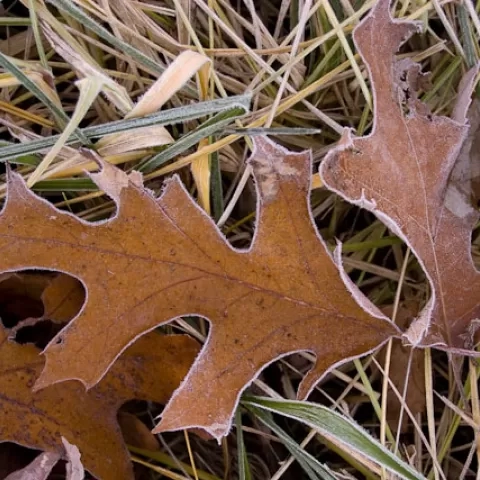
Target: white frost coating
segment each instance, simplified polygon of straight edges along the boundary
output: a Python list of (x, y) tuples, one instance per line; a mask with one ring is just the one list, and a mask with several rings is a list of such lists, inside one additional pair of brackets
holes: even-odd
[[(272, 359), (259, 368), (249, 382), (239, 391), (229, 417), (224, 423), (213, 422), (209, 425), (189, 424), (191, 425), (182, 425), (175, 428), (169, 428), (164, 431), (176, 431), (186, 429), (199, 429), (203, 430), (216, 439), (220, 446), (222, 437), (227, 436), (232, 427), (234, 414), (239, 405), (240, 399), (244, 391), (258, 378), (262, 371), (275, 362), (285, 357), (295, 353), (299, 353), (306, 350), (297, 349), (281, 354)], [(188, 314), (187, 313), (182, 316), (187, 316), (192, 315), (201, 317), (209, 323), (210, 327), (207, 339), (194, 362), (188, 373), (182, 381), (180, 385), (173, 393), (168, 403), (160, 417), (164, 416), (168, 411), (169, 407), (177, 396), (182, 394), (182, 390), (187, 390), (187, 386), (190, 380), (196, 373), (196, 371), (202, 368), (203, 364), (207, 362), (206, 351), (211, 341), (215, 334), (215, 325), (207, 318), (196, 313)], [(335, 365), (325, 371), (319, 380), (332, 369)], [(157, 427), (152, 430), (153, 433), (158, 433)], [(314, 354), (312, 350), (307, 350), (311, 353)], [(181, 317), (176, 317), (172, 321)], [(316, 385), (315, 383), (312, 388)]]
[(257, 175), (263, 177), (259, 186), (262, 192), (264, 200), (267, 201), (275, 197), (278, 191), (279, 186), (276, 177), (275, 179), (276, 174), (298, 176), (300, 172), (296, 169), (290, 166), (284, 164), (284, 162), (280, 161), (273, 163), (262, 157), (255, 158), (260, 165), (257, 169)]
[(372, 198), (371, 200), (368, 200), (365, 195), (365, 189), (362, 189), (362, 190), (358, 205), (361, 207), (371, 211), (375, 211), (377, 209), (377, 205), (376, 201)]
[[(419, 347), (423, 339), (426, 335), (430, 327), (431, 322), (431, 318), (434, 306), (435, 294), (434, 288), (432, 290), (432, 296), (427, 303), (427, 304), (421, 312), (419, 316), (413, 321), (407, 330), (403, 335), (403, 338), (408, 342), (406, 343), (415, 347)], [(434, 346), (433, 344), (428, 346)]]
[[(220, 445), (221, 439), (229, 433), (232, 427), (234, 413), (238, 407), (242, 393), (256, 380), (263, 370), (276, 361), (293, 353), (300, 352), (304, 350), (293, 350), (291, 352), (277, 356), (260, 368), (252, 378), (238, 393), (234, 406), (229, 417), (225, 423), (213, 422), (210, 426), (202, 425), (182, 425), (177, 428), (170, 429), (169, 431), (175, 431), (183, 429), (198, 428), (205, 431), (217, 440)], [(215, 326), (209, 319), (197, 313), (186, 313), (182, 316), (199, 316), (209, 322), (210, 326), (209, 333), (206, 341), (189, 371), (179, 386), (173, 393), (162, 415), (168, 412), (169, 407), (177, 396), (181, 394), (183, 390), (193, 376), (206, 360), (205, 356), (205, 352), (210, 341), (214, 334)], [(261, 139), (269, 144), (273, 149), (286, 156), (302, 158), (306, 152), (292, 152), (282, 146), (275, 143), (267, 137), (262, 136)], [(257, 197), (256, 212), (257, 223), (261, 221), (261, 210), (264, 200), (257, 181), (254, 182)], [(247, 254), (251, 252), (255, 245), (258, 232), (258, 228), (255, 228), (250, 248), (241, 250), (233, 247), (230, 243), (225, 242), (228, 248), (237, 253)], [(196, 202), (192, 202), (194, 206), (214, 228), (219, 236), (225, 240), (225, 237), (220, 229)], [(257, 158), (254, 157), (261, 155), (265, 159), (265, 154), (262, 155), (260, 143), (258, 138), (252, 137), (253, 147), (251, 154), (247, 162)], [(180, 187), (189, 198), (191, 198), (185, 187), (176, 174), (167, 184), (162, 193), (162, 198), (174, 182)], [(318, 235), (318, 231), (315, 229), (316, 235), (324, 249), (326, 253), (330, 256), (329, 252), (322, 238)], [(302, 171), (294, 169), (289, 169), (286, 174), (289, 175), (297, 175)], [(308, 204), (309, 216), (313, 226), (313, 217), (309, 201)], [(308, 151), (310, 159), (310, 167), (312, 162), (311, 151)], [(168, 322), (174, 321), (178, 317), (171, 319)], [(325, 374), (332, 370), (328, 369)]]
[[(26, 195), (35, 198), (35, 201), (43, 203), (51, 209), (57, 212), (58, 216), (66, 216), (71, 218), (83, 225), (91, 228), (119, 220), (119, 197), (113, 197), (111, 192), (107, 192), (115, 202), (117, 206), (115, 215), (110, 218), (97, 222), (93, 224), (82, 219), (67, 211), (60, 210), (44, 199), (38, 196), (28, 189), (22, 176), (8, 168), (8, 187), (6, 190), (6, 200), (0, 215), (6, 211), (11, 200), (12, 188), (12, 183), (16, 189), (19, 184)], [(89, 301), (89, 290), (83, 279), (75, 275), (70, 271), (59, 269), (51, 269), (42, 265), (29, 264), (18, 268), (4, 271), (3, 273), (15, 273), (25, 269), (49, 271), (62, 273), (70, 276), (76, 279), (82, 284), (85, 294), (85, 300), (79, 312), (49, 343), (41, 353), (44, 356), (49, 347), (68, 334), (68, 330), (83, 313)], [(94, 383), (88, 383), (82, 378), (72, 376), (68, 379), (78, 381), (88, 390), (92, 388), (103, 379), (111, 367), (127, 348), (133, 344), (137, 339), (155, 329), (159, 324), (138, 335), (121, 350)], [(44, 369), (32, 389), (33, 393), (51, 385), (56, 384), (64, 381), (66, 379), (59, 379), (54, 382), (44, 386), (41, 381), (43, 374), (47, 371), (48, 357), (46, 357)], [(86, 172), (101, 189), (99, 184), (105, 168), (121, 171), (102, 160), (101, 162), (102, 170), (97, 173)], [(187, 195), (191, 198), (177, 175), (174, 175), (172, 180), (178, 182), (184, 190)], [(167, 323), (181, 317), (175, 317), (163, 323)], [(138, 180), (138, 175), (133, 177), (135, 185)], [(127, 180), (128, 187), (128, 178), (126, 174), (122, 172)], [(148, 194), (151, 190), (144, 188)], [(202, 209), (199, 211), (206, 216)], [(152, 200), (155, 201), (152, 195)]]
[[(344, 127), (341, 137), (339, 141), (333, 150), (336, 152), (339, 152), (347, 150), (353, 147), (353, 141), (355, 137), (353, 128), (348, 127)], [(327, 155), (330, 153), (329, 151)]]
[(453, 119), (461, 124), (466, 124), (468, 121), (468, 113), (469, 107), (472, 101), (472, 92), (475, 85), (475, 80), (480, 68), (480, 61), (464, 75), (461, 80), (458, 89), (458, 94), (452, 113), (452, 119)]
[[(242, 394), (260, 375), (266, 368), (275, 362), (292, 354), (298, 353), (306, 351), (314, 355), (315, 351), (298, 349), (277, 356), (259, 368), (253, 378), (240, 390), (229, 418), (226, 423), (213, 423), (209, 426), (195, 424), (178, 426), (180, 427), (166, 430), (167, 431), (176, 431), (186, 429), (200, 429), (205, 431), (218, 441), (219, 446), (223, 437), (228, 435), (232, 427), (234, 414), (238, 407)], [(188, 383), (189, 378), (195, 374), (194, 367), (201, 368), (201, 365), (205, 360), (203, 355), (208, 342), (212, 337), (212, 333), (213, 325), (209, 322), (211, 326), (207, 341), (202, 348), (193, 365), (181, 384), (173, 394), (170, 399), (164, 411), (160, 416), (163, 416), (174, 399), (180, 392), (183, 386)], [(316, 386), (330, 371), (359, 357), (359, 355), (349, 357), (345, 358), (333, 364), (320, 375), (305, 394), (306, 399)], [(373, 348), (364, 352), (361, 356), (367, 355), (375, 351), (380, 348), (388, 342), (389, 338), (388, 338)], [(153, 428), (152, 433), (158, 433), (157, 429)], [(201, 317), (208, 321), (207, 317)]]
[[(363, 190), (360, 199), (353, 199), (337, 189), (331, 186), (325, 178), (326, 165), (331, 162), (338, 153), (354, 146), (354, 138), (350, 136), (349, 141), (335, 147), (327, 154), (319, 169), (319, 174), (323, 183), (327, 188), (354, 205), (368, 209), (378, 217), (388, 228), (405, 242), (417, 259), (431, 286), (431, 298), (420, 314), (411, 325), (404, 336), (413, 346), (420, 346), (431, 326), (433, 310), (437, 300), (437, 293), (432, 278), (428, 272), (423, 261), (408, 239), (403, 233), (399, 225), (390, 217), (377, 209), (374, 199), (366, 200)], [(450, 186), (446, 193), (445, 206), (453, 213), (459, 217), (463, 218), (475, 212), (470, 205), (466, 204), (464, 197), (459, 191)], [(433, 121), (438, 122), (448, 120), (453, 125), (462, 126), (462, 117), (459, 113), (453, 120), (443, 117), (434, 117)], [(375, 115), (371, 134), (355, 138), (370, 139), (376, 134), (378, 123), (377, 115)], [(377, 90), (373, 87), (373, 95), (374, 105), (377, 105)], [(468, 76), (468, 88), (472, 89), (474, 83), (471, 76)], [(370, 78), (374, 82), (370, 65), (365, 62)], [(468, 102), (464, 101), (458, 111), (463, 112)], [(390, 20), (394, 23), (402, 23), (405, 21), (393, 19), (389, 13)], [(455, 151), (451, 153), (450, 159), (457, 156), (459, 152)], [(367, 16), (360, 24), (370, 18)], [(435, 344), (440, 346), (443, 344)]]
[(476, 213), (475, 209), (467, 202), (466, 203), (465, 195), (461, 192), (453, 185), (449, 185), (446, 193), (445, 200), (445, 205), (448, 210), (456, 216), (460, 218), (465, 218)]

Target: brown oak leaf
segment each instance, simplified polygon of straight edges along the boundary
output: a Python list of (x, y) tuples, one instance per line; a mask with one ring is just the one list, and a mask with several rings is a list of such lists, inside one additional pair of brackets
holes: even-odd
[[(472, 142), (467, 137), (469, 130), (466, 114), (476, 71), (469, 72), (452, 119), (430, 114), (417, 97), (417, 88), (422, 78), (419, 65), (408, 59), (397, 60), (394, 56), (401, 44), (420, 28), (417, 23), (392, 19), (389, 9), (389, 0), (379, 0), (371, 12), (354, 30), (354, 40), (368, 69), (374, 95), (374, 122), (371, 134), (364, 137), (356, 137), (347, 129), (338, 146), (330, 151), (320, 168), (320, 174), (326, 186), (348, 200), (373, 212), (394, 232), (403, 238), (413, 251), (426, 273), (432, 287), (429, 302), (404, 336), (413, 345), (435, 345), (457, 351), (466, 351), (473, 346), (473, 326), (480, 317), (480, 276), (472, 261), (470, 249), (471, 231), (479, 216), (470, 201), (470, 172), (467, 152), (460, 154), (461, 147), (469, 151)], [(467, 158), (467, 168), (461, 167), (466, 162), (459, 160), (462, 156)]]
[(217, 437), (227, 434), (241, 393), (267, 364), (292, 352), (307, 350), (316, 355), (316, 363), (300, 386), (299, 397), (305, 397), (325, 371), (335, 365), (371, 351), (400, 331), (357, 290), (341, 268), (339, 251), (333, 260), (313, 225), (308, 199), (311, 173), (310, 152), (292, 153), (264, 138), (257, 138), (251, 160), (259, 195), (256, 232), (251, 249), (244, 251), (234, 250), (215, 225), (190, 197), (177, 176), (168, 181), (162, 195), (157, 199), (144, 186), (139, 173), (128, 175), (103, 161), (100, 173), (92, 174), (92, 179), (116, 202), (118, 211), (114, 218), (95, 224), (86, 223), (68, 213), (59, 211), (27, 189), (21, 177), (13, 173), (9, 174), (6, 204), (0, 218), (1, 271), (14, 271), (21, 268), (43, 268), (67, 273), (81, 280), (86, 290), (86, 302), (80, 313), (46, 348), (46, 366), (36, 385), (37, 389), (69, 379), (79, 379), (90, 389), (103, 377), (117, 357), (142, 334), (181, 315), (196, 314), (211, 321), (209, 338), (189, 373), (165, 409), (158, 431), (198, 427)]
[(186, 373), (198, 352), (198, 344), (191, 338), (185, 335), (163, 335), (153, 332), (141, 338), (122, 355), (99, 384), (87, 392), (79, 382), (71, 381), (52, 386), (33, 393), (32, 388), (44, 365), (44, 359), (39, 354), (39, 349), (32, 345), (21, 345), (9, 340), (9, 331), (2, 326), (0, 330), (0, 442), (14, 442), (27, 447), (63, 455), (62, 436), (74, 443), (81, 452), (83, 465), (94, 476), (103, 480), (133, 479), (133, 470), (117, 419), (117, 413), (122, 404), (131, 399), (144, 399), (164, 404)]

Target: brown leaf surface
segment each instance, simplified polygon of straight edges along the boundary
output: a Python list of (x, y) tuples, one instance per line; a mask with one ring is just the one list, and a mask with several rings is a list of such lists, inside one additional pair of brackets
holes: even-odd
[(41, 297), (44, 308), (43, 318), (48, 319), (57, 323), (64, 323), (68, 322), (78, 313), (84, 302), (85, 298), (83, 289), (79, 286), (79, 282), (75, 278), (65, 275), (59, 275), (55, 276), (46, 286), (42, 293)]
[(197, 426), (217, 437), (227, 434), (240, 394), (267, 364), (294, 351), (308, 350), (317, 355), (317, 362), (300, 387), (299, 396), (305, 397), (322, 374), (334, 365), (370, 351), (398, 333), (398, 329), (359, 293), (343, 272), (344, 280), (313, 225), (308, 201), (311, 161), (310, 153), (291, 153), (264, 138), (258, 138), (251, 160), (259, 193), (258, 222), (252, 248), (247, 251), (234, 250), (212, 222), (193, 201), (176, 177), (170, 180), (160, 198), (155, 198), (143, 186), (140, 173), (129, 175), (106, 163), (101, 172), (92, 176), (95, 182), (117, 202), (117, 217), (97, 224), (88, 224), (69, 214), (59, 211), (27, 189), (21, 177), (13, 173), (9, 175), (7, 200), (0, 221), (1, 271), (14, 271), (21, 268), (45, 268), (68, 273), (82, 281), (87, 291), (86, 303), (81, 312), (46, 348), (46, 368), (37, 383), (37, 389), (68, 379), (79, 379), (90, 389), (101, 379), (117, 357), (142, 334), (181, 315), (198, 314), (212, 322), (209, 338), (187, 377), (166, 407), (159, 430), (173, 430)]
[(81, 452), (83, 465), (93, 475), (102, 480), (133, 479), (133, 471), (116, 416), (121, 405), (131, 399), (146, 399), (164, 404), (188, 370), (198, 351), (198, 344), (188, 336), (180, 335), (166, 336), (153, 332), (143, 337), (125, 352), (96, 387), (87, 392), (80, 383), (71, 381), (49, 387), (36, 393), (31, 392), (33, 385), (44, 365), (44, 360), (39, 354), (39, 350), (32, 345), (21, 345), (8, 340), (8, 330), (0, 327), (0, 442), (9, 441), (28, 447), (64, 455), (62, 436), (74, 443)]
[(118, 422), (122, 431), (122, 434), (126, 444), (132, 446), (146, 450), (155, 451), (160, 449), (160, 444), (157, 438), (143, 422), (134, 415), (127, 412), (119, 412), (118, 417)]
[(414, 22), (393, 20), (389, 11), (389, 0), (380, 0), (371, 12), (354, 31), (354, 40), (368, 68), (374, 94), (375, 108), (372, 134), (357, 138), (347, 131), (338, 147), (330, 151), (319, 170), (325, 185), (348, 200), (373, 212), (409, 245), (424, 269), (432, 286), (431, 297), (426, 307), (407, 332), (405, 337), (414, 345), (440, 345), (459, 350), (472, 348), (472, 321), (480, 317), (480, 276), (473, 264), (470, 252), (471, 231), (478, 216), (470, 201), (470, 165), (468, 161), (471, 141), (465, 141), (467, 168), (455, 168), (461, 176), (449, 178), (469, 130), (465, 117), (474, 76), (471, 72), (454, 114), (456, 120), (430, 114), (416, 96), (417, 88), (422, 79), (419, 66), (408, 59), (397, 60), (394, 56), (401, 44), (419, 29)]

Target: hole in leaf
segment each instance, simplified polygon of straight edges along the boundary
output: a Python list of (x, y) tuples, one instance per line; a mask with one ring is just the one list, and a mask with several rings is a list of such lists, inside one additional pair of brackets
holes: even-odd
[[(63, 328), (64, 324), (56, 324), (50, 321), (46, 320), (37, 322), (35, 325), (22, 327), (17, 333), (15, 337), (15, 342), (21, 344), (33, 344), (38, 348), (43, 350), (59, 331)], [(57, 341), (56, 344), (61, 343), (61, 341)]]
[(18, 322), (27, 318), (37, 318), (42, 316), (44, 311), (41, 295), (46, 285), (53, 277), (51, 272), (42, 274), (37, 271), (24, 271), (11, 274), (6, 274), (0, 278), (0, 317), (5, 327), (10, 328), (15, 326)]
[(16, 327), (15, 341), (20, 344), (31, 343), (43, 349), (48, 343), (63, 327), (67, 323), (78, 314), (85, 300), (85, 291), (81, 282), (69, 275), (52, 272), (30, 271), (23, 271), (4, 275), (0, 279), (0, 317), (5, 327), (10, 328)]

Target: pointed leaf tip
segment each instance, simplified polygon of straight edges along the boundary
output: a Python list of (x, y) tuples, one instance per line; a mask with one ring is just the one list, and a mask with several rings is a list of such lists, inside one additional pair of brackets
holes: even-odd
[(292, 152), (264, 136), (252, 137), (254, 147), (251, 155), (247, 162), (252, 166), (253, 172), (261, 198), (265, 201), (272, 200), (277, 194), (280, 183), (286, 181), (287, 178), (295, 178), (298, 183), (302, 185), (303, 189), (308, 189), (310, 179), (311, 151), (296, 152)]
[[(102, 160), (101, 164), (101, 170), (96, 173), (89, 173), (90, 178), (94, 181), (96, 185), (116, 202), (120, 202), (120, 197), (122, 190), (128, 187), (130, 178), (124, 171)], [(139, 181), (138, 176), (134, 176), (132, 178), (134, 185)], [(142, 187), (143, 185), (143, 179), (142, 181)]]
[(159, 199), (163, 199), (166, 196), (171, 195), (175, 195), (178, 191), (182, 191), (186, 193), (182, 182), (178, 174), (175, 174), (168, 178), (164, 180), (162, 192)]
[[(12, 169), (7, 162), (6, 166), (7, 184), (7, 189), (5, 205), (1, 211), (1, 215), (5, 215), (9, 207), (12, 207), (12, 212), (15, 208), (14, 204), (25, 201), (26, 197), (36, 202), (40, 201), (27, 185), (23, 177)], [(12, 215), (16, 215), (14, 211)]]
[(214, 423), (207, 425), (188, 425), (181, 426), (173, 419), (171, 422), (170, 415), (163, 415), (160, 421), (152, 431), (153, 434), (161, 434), (161, 433), (177, 431), (183, 429), (194, 430), (201, 438), (209, 440), (210, 439), (215, 439), (220, 444), (223, 438), (229, 434), (232, 426), (231, 422), (226, 424)]

